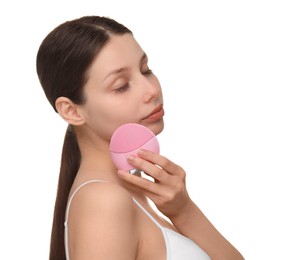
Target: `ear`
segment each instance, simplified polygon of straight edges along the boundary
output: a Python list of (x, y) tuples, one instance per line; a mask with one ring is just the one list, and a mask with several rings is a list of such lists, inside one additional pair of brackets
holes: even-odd
[(57, 110), (60, 116), (67, 122), (72, 125), (81, 125), (85, 123), (84, 117), (81, 114), (76, 104), (75, 104), (69, 99), (65, 97), (60, 97), (56, 99), (55, 105)]

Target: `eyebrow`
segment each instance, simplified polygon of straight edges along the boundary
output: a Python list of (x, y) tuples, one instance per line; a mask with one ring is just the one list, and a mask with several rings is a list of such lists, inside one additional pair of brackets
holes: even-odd
[[(109, 77), (112, 75), (121, 73), (122, 72), (129, 70), (128, 69), (128, 67), (121, 67), (123, 68), (116, 69), (110, 72), (104, 79), (104, 81)], [(140, 64), (146, 59), (147, 61), (147, 57), (146, 53), (143, 53), (143, 54), (140, 60)]]

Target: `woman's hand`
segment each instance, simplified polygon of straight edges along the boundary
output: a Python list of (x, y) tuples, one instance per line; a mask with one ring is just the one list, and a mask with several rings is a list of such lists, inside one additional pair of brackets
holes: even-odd
[(190, 206), (191, 202), (186, 187), (185, 179), (186, 175), (185, 171), (179, 166), (162, 156), (147, 150), (140, 150), (137, 155), (128, 157), (129, 163), (133, 165), (135, 169), (139, 169), (155, 180), (153, 181), (130, 174), (123, 171), (118, 171), (119, 176), (127, 182), (134, 188), (141, 191), (145, 195), (154, 202), (158, 209), (166, 216), (170, 218), (173, 218), (183, 213), (188, 205)]
[(118, 171), (119, 176), (127, 182), (132, 187), (140, 191), (154, 202), (158, 209), (166, 216), (170, 219), (180, 233), (191, 239), (196, 243), (213, 259), (234, 259), (242, 260), (244, 259), (238, 250), (223, 237), (201, 211), (190, 199), (186, 189), (185, 180), (185, 171), (179, 166), (162, 156), (146, 150), (142, 150), (138, 153), (138, 157), (131, 157), (127, 159), (135, 168), (143, 171), (154, 179), (153, 181), (130, 174), (123, 171)]

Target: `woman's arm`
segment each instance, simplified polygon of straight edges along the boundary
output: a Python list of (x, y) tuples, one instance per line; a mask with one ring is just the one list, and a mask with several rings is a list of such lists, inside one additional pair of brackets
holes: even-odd
[(180, 233), (191, 239), (196, 243), (213, 259), (223, 260), (225, 259), (240, 260), (244, 259), (240, 253), (221, 235), (206, 217), (190, 198), (186, 189), (185, 178), (185, 171), (179, 166), (162, 156), (142, 149), (138, 154), (138, 157), (129, 157), (128, 160), (135, 168), (140, 169), (153, 178), (155, 182), (119, 171), (119, 176), (138, 189), (153, 201), (157, 207), (164, 215), (168, 217)]
[(170, 219), (179, 232), (193, 240), (196, 243), (213, 259), (223, 260), (225, 259), (240, 260), (244, 259), (243, 257), (233, 245), (223, 236), (220, 233), (212, 224), (198, 207), (191, 201), (186, 204), (184, 209), (170, 217)]

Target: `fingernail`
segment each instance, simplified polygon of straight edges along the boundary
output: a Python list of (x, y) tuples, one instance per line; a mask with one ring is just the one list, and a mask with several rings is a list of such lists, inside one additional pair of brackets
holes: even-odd
[(134, 161), (135, 157), (136, 156), (130, 155), (128, 155), (127, 160), (130, 161)]
[(142, 149), (141, 148), (138, 152), (138, 155), (144, 155), (145, 153), (146, 152)]

